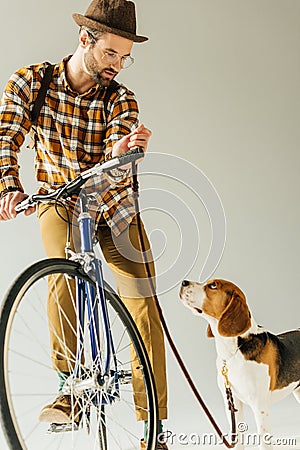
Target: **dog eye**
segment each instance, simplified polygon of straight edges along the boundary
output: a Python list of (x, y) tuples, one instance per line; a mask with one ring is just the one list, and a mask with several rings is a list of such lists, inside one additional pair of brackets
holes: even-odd
[(214, 281), (213, 283), (211, 283), (207, 285), (208, 287), (208, 288), (213, 290), (217, 289), (217, 285)]

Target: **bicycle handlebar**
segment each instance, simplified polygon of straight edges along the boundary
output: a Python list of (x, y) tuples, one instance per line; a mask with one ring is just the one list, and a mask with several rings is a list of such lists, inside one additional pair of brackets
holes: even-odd
[(123, 154), (113, 158), (103, 163), (99, 163), (83, 172), (73, 180), (65, 184), (56, 190), (48, 194), (34, 194), (27, 197), (27, 198), (16, 205), (15, 210), (18, 213), (27, 209), (39, 201), (45, 201), (56, 200), (61, 197), (66, 198), (78, 192), (80, 188), (86, 181), (86, 180), (94, 175), (97, 175), (103, 172), (105, 173), (111, 170), (127, 164), (132, 163), (144, 157), (144, 153), (142, 149), (137, 147)]

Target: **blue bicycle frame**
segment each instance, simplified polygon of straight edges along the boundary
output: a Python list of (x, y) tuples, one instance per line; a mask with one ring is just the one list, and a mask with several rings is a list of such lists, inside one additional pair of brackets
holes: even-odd
[[(90, 283), (81, 279), (76, 278), (76, 296), (78, 316), (77, 325), (77, 334), (78, 338), (77, 343), (76, 362), (73, 374), (75, 378), (80, 378), (81, 366), (84, 345), (83, 338), (83, 334), (85, 313), (86, 311), (89, 325), (92, 362), (92, 367), (99, 370), (98, 380), (99, 385), (103, 385), (113, 374), (114, 380), (114, 385), (116, 390), (113, 395), (114, 400), (118, 395), (118, 384), (117, 361), (111, 332), (105, 292), (102, 266), (102, 262), (96, 258), (93, 247), (93, 220), (88, 211), (87, 202), (87, 196), (83, 193), (80, 197), (80, 214), (78, 219), (81, 243), (81, 251), (83, 255), (88, 257), (88, 262), (90, 270), (91, 276), (95, 281), (95, 287)], [(104, 352), (103, 361), (100, 360), (100, 323), (101, 321), (104, 333)], [(99, 310), (101, 316), (99, 318)]]

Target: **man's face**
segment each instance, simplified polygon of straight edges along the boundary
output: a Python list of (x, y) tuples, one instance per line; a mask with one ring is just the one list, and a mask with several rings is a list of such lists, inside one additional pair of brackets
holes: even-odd
[[(122, 68), (122, 61), (121, 57), (129, 56), (134, 42), (124, 38), (107, 32), (104, 36), (97, 40), (97, 42), (88, 46), (84, 55), (84, 69), (94, 81), (102, 86), (108, 86), (113, 78), (117, 75)], [(110, 56), (116, 55), (112, 59)], [(113, 63), (109, 60), (114, 59)]]

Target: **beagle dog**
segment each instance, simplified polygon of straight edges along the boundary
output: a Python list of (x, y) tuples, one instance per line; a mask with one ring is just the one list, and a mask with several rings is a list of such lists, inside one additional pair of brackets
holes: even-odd
[[(300, 329), (277, 335), (272, 334), (256, 323), (248, 308), (245, 295), (240, 288), (231, 282), (219, 279), (213, 279), (202, 285), (196, 282), (184, 280), (181, 286), (180, 297), (184, 304), (196, 314), (205, 318), (208, 323), (207, 336), (215, 338), (217, 357), (218, 385), (224, 395), (224, 378), (221, 372), (223, 366), (227, 366), (228, 372), (228, 377), (231, 387), (237, 412), (237, 423), (243, 423), (243, 404), (249, 405), (254, 413), (257, 429), (257, 440), (260, 450), (271, 450), (270, 415), (270, 406), (272, 402), (283, 398), (292, 392), (300, 404)], [(240, 450), (244, 449), (246, 435), (240, 434), (237, 438), (236, 449)], [(226, 397), (224, 398), (227, 413), (228, 409)]]

